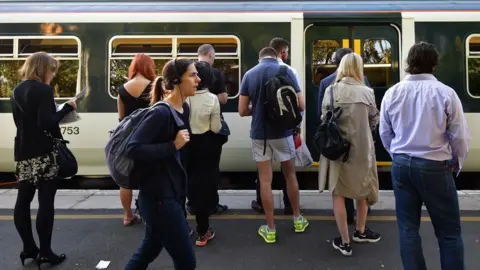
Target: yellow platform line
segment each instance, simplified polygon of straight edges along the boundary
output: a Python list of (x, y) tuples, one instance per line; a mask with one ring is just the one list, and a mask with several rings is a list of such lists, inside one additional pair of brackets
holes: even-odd
[[(379, 161), (377, 162), (376, 163), (377, 167), (390, 167), (392, 166), (392, 162), (384, 161)], [(319, 166), (319, 162), (313, 162), (312, 165), (313, 167), (317, 167)]]
[[(70, 215), (56, 215), (54, 219), (61, 220), (75, 220), (114, 219), (121, 219), (125, 216), (117, 214), (72, 214)], [(240, 214), (238, 215), (225, 215), (211, 216), (210, 219), (215, 220), (263, 220), (266, 218), (262, 215), (246, 215)], [(367, 220), (374, 221), (396, 221), (396, 216), (369, 216)], [(303, 216), (307, 219), (311, 221), (334, 221), (334, 216)], [(465, 216), (460, 218), (462, 222), (480, 222), (480, 216)], [(289, 220), (293, 218), (291, 216), (281, 215), (277, 215), (274, 219), (281, 220)], [(0, 221), (9, 221), (13, 220), (13, 216), (3, 215), (5, 216), (0, 216)], [(429, 217), (422, 217), (421, 221), (427, 222), (431, 221)], [(188, 216), (187, 219), (194, 220), (196, 216)], [(36, 218), (35, 216), (32, 216), (32, 220)]]

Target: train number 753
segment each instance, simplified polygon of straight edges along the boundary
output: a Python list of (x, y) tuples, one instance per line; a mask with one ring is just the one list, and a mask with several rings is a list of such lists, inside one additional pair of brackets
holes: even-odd
[(67, 134), (68, 135), (78, 135), (79, 133), (79, 127), (61, 127), (61, 131), (63, 135)]

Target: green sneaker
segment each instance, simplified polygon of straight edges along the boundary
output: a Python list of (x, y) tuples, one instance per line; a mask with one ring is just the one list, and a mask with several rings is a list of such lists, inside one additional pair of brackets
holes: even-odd
[(258, 230), (258, 234), (264, 239), (266, 243), (275, 243), (276, 241), (276, 231), (270, 231), (268, 227), (268, 225), (262, 225)]
[(299, 219), (295, 219), (294, 217), (294, 224), (295, 232), (300, 233), (300, 232), (304, 232), (307, 227), (308, 227), (309, 223), (307, 219), (306, 219), (302, 216), (301, 215)]

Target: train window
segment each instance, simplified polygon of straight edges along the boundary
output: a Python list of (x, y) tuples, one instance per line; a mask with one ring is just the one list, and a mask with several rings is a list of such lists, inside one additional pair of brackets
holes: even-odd
[(340, 48), (338, 41), (332, 40), (318, 40), (313, 43), (312, 56), (312, 76), (313, 82), (316, 86), (320, 86), (320, 81), (331, 74), (335, 72), (336, 68), (334, 61), (334, 52)]
[(58, 36), (52, 37), (47, 37), (41, 36), (39, 37), (10, 37), (6, 38), (0, 37), (0, 98), (8, 98), (14, 88), (20, 81), (17, 71), (23, 64), (26, 58), (32, 54), (39, 51), (46, 51), (59, 60), (60, 64), (59, 70), (50, 85), (54, 88), (54, 97), (64, 99), (73, 97), (76, 93), (78, 89), (80, 81), (80, 55), (81, 49), (80, 41), (75, 37)]
[(0, 37), (0, 58), (5, 57), (12, 57), (14, 53), (14, 40), (12, 39), (1, 39)]
[(172, 38), (160, 38), (142, 37), (140, 38), (122, 38), (114, 39), (112, 43), (112, 56), (130, 56), (133, 58), (136, 54), (140, 53), (144, 53), (153, 56), (159, 55), (162, 56), (172, 56)]
[(221, 71), (224, 77), (227, 92), (230, 98), (238, 96), (240, 80), (240, 62), (239, 49), (240, 45), (237, 39), (233, 37), (213, 36), (209, 37), (183, 36), (118, 36), (111, 39), (109, 67), (110, 72), (109, 81), (109, 93), (112, 97), (116, 98), (118, 94), (118, 87), (123, 84), (128, 80), (128, 69), (134, 56), (138, 53), (144, 53), (152, 57), (156, 65), (156, 73), (160, 74), (165, 64), (174, 57), (183, 57), (195, 60), (197, 59), (197, 51), (200, 46), (207, 43), (212, 45), (215, 49), (215, 61), (213, 66)]
[(120, 37), (113, 37), (111, 41), (109, 67), (110, 72), (109, 81), (109, 93), (112, 97), (116, 98), (118, 94), (118, 87), (127, 82), (128, 78), (128, 70), (131, 63), (136, 54), (143, 53), (148, 55), (153, 58), (156, 68), (155, 70), (156, 74), (160, 74), (164, 66), (169, 60), (173, 58), (173, 40), (171, 37), (151, 36), (122, 36)]
[(191, 37), (177, 37), (178, 56), (184, 56), (188, 58), (195, 59), (197, 58), (197, 49), (203, 44), (211, 44), (215, 50), (215, 60), (213, 66), (218, 69), (222, 73), (227, 93), (229, 98), (234, 98), (238, 96), (240, 83), (240, 65), (239, 40), (233, 37), (197, 37), (199, 38)]
[(371, 87), (386, 87), (390, 86), (392, 82), (391, 78), (392, 64), (392, 48), (390, 42), (386, 40), (380, 39), (366, 39), (363, 45), (364, 53), (363, 57), (364, 63), (364, 74), (369, 81)]
[(467, 38), (467, 90), (470, 95), (476, 97), (480, 97), (480, 35), (472, 35)]

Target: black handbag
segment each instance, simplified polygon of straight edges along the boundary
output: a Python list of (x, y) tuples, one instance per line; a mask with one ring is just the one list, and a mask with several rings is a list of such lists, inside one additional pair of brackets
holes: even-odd
[(335, 161), (340, 159), (343, 155), (342, 162), (346, 162), (349, 156), (350, 144), (342, 135), (338, 126), (337, 121), (343, 111), (342, 107), (334, 108), (334, 103), (333, 92), (335, 84), (330, 90), (330, 105), (328, 109), (326, 114), (326, 118), (318, 127), (313, 139), (314, 145), (321, 155), (322, 155), (328, 159)]
[[(54, 160), (55, 164), (59, 166), (59, 169), (57, 177), (62, 178), (67, 178), (72, 177), (76, 175), (78, 171), (78, 163), (75, 157), (71, 151), (66, 145), (69, 141), (62, 139), (56, 138), (44, 129), (45, 134), (52, 139), (54, 151), (53, 151), (56, 156)], [(20, 111), (24, 112), (24, 111), (15, 98), (13, 91), (12, 94), (12, 98), (15, 103), (20, 110)]]
[(59, 166), (58, 177), (61, 178), (67, 178), (72, 177), (76, 175), (78, 171), (78, 163), (75, 157), (71, 151), (66, 145), (70, 142), (63, 139), (59, 139), (54, 137), (45, 131), (46, 135), (52, 139), (53, 143), (54, 150), (57, 154), (55, 161)]

